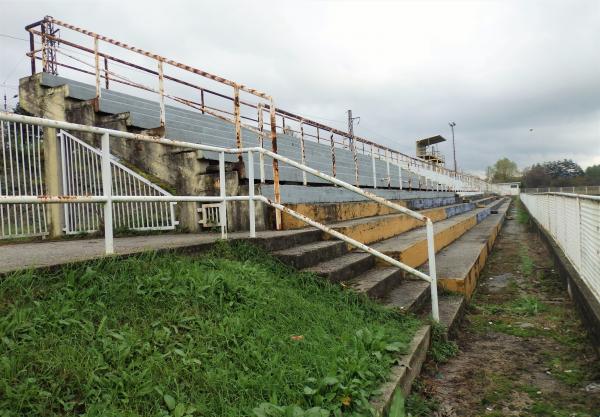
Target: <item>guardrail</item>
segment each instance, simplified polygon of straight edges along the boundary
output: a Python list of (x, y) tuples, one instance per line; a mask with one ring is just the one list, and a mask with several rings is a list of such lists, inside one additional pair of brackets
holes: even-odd
[(520, 198), (530, 213), (545, 230), (549, 233), (595, 296), (600, 302), (600, 196), (553, 192), (540, 194), (521, 193)]
[(536, 193), (557, 192), (577, 194), (581, 194), (600, 195), (600, 185), (594, 186), (590, 185), (588, 186), (578, 186), (556, 187), (548, 187), (528, 188), (522, 189), (521, 192), (526, 193)]
[[(102, 195), (0, 195), (0, 204), (76, 204), (103, 203), (105, 253), (109, 255), (114, 253), (113, 223), (113, 204), (128, 202), (207, 202), (220, 203), (221, 237), (227, 239), (227, 201), (249, 201), (250, 238), (256, 237), (255, 220), (255, 202), (259, 201), (275, 208), (277, 212), (284, 212), (314, 227), (411, 274), (430, 283), (433, 319), (439, 321), (434, 237), (432, 220), (425, 216), (314, 169), (265, 149), (256, 147), (235, 149), (196, 144), (164, 138), (46, 119), (8, 113), (0, 112), (0, 120), (71, 131), (89, 133), (101, 135), (101, 159)], [(428, 250), (429, 276), (362, 243), (261, 195), (255, 195), (254, 154), (263, 155), (324, 179), (328, 181), (421, 221), (425, 224)], [(142, 141), (183, 148), (219, 152), (219, 174), (220, 196), (130, 195), (113, 195), (110, 147), (110, 137)], [(240, 154), (247, 153), (248, 161), (248, 195), (228, 196), (226, 192), (225, 169), (225, 154)]]
[[(333, 177), (336, 177), (336, 149), (346, 149), (353, 153), (355, 183), (358, 187), (359, 170), (358, 153), (387, 162), (388, 185), (390, 176), (389, 162), (415, 172), (421, 172), (450, 189), (459, 191), (488, 190), (487, 185), (483, 180), (468, 174), (451, 170), (405, 154), (367, 139), (276, 107), (270, 95), (244, 85), (121, 42), (52, 17), (48, 16), (25, 27), (30, 37), (30, 51), (26, 54), (30, 57), (32, 75), (36, 73), (36, 62), (41, 60), (43, 72), (58, 74), (59, 68), (89, 75), (95, 79), (97, 107), (104, 89), (114, 88), (114, 84), (142, 90), (159, 95), (160, 108), (160, 127), (164, 129), (166, 124), (165, 101), (169, 99), (176, 103), (216, 117), (235, 126), (237, 148), (243, 148), (242, 126), (259, 135), (260, 144), (263, 148), (263, 137), (271, 140), (271, 150), (277, 154), (277, 131), (292, 136), (300, 142), (302, 163), (306, 163), (304, 149), (306, 140), (329, 144)], [(273, 166), (273, 175), (275, 199), (279, 203), (279, 171), (276, 159)], [(198, 76), (205, 82), (213, 82), (214, 87), (207, 88), (197, 82)], [(123, 51), (128, 53), (126, 60), (117, 54)], [(131, 62), (135, 57), (144, 57), (145, 61)], [(154, 66), (148, 67), (147, 58), (154, 60)], [(166, 74), (167, 66), (172, 74)], [(38, 38), (40, 47), (35, 46)]]

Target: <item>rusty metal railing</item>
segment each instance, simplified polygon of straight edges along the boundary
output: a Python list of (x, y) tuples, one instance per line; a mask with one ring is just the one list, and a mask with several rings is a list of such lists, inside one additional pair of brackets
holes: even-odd
[[(361, 153), (371, 158), (385, 161), (389, 166), (389, 162), (412, 171), (420, 171), (444, 176), (448, 184), (458, 184), (463, 188), (484, 190), (487, 185), (482, 179), (460, 172), (456, 172), (400, 152), (370, 140), (318, 122), (306, 117), (275, 107), (272, 95), (202, 70), (164, 57), (82, 28), (47, 15), (41, 20), (26, 26), (30, 39), (30, 49), (27, 54), (30, 58), (32, 75), (37, 72), (36, 62), (41, 60), (43, 72), (58, 74), (60, 68), (93, 76), (96, 90), (95, 102), (97, 107), (102, 94), (102, 88), (113, 89), (115, 84), (138, 89), (159, 95), (160, 124), (157, 128), (163, 135), (166, 124), (165, 101), (168, 100), (218, 118), (235, 126), (236, 146), (243, 148), (243, 127), (258, 135), (261, 147), (265, 138), (270, 139), (272, 152), (277, 153), (277, 133), (283, 133), (295, 137), (300, 144), (302, 162), (306, 164), (305, 141), (312, 141), (329, 145), (333, 177), (337, 177), (336, 150), (346, 149), (353, 153), (355, 177), (358, 186), (359, 168), (357, 155)], [(274, 160), (272, 165), (275, 196), (276, 202), (280, 202), (278, 161)], [(155, 85), (147, 85), (139, 80), (144, 76), (150, 76)], [(142, 57), (154, 64), (134, 62), (132, 57)], [(204, 82), (215, 83), (215, 88), (206, 88)], [(390, 175), (388, 171), (386, 187), (391, 188)], [(123, 51), (128, 52), (127, 59), (117, 55)], [(124, 71), (135, 72), (134, 77), (124, 75)], [(240, 157), (240, 171), (244, 168)], [(166, 88), (167, 82), (174, 88)], [(306, 185), (306, 174), (302, 180)]]

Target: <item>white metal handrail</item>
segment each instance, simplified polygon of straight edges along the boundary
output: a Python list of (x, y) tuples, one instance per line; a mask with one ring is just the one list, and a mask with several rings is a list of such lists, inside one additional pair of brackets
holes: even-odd
[[(14, 121), (52, 128), (91, 133), (101, 135), (101, 150), (102, 196), (78, 195), (44, 196), (0, 196), (0, 204), (16, 203), (39, 204), (90, 203), (104, 203), (104, 226), (105, 254), (114, 254), (113, 229), (113, 203), (122, 202), (160, 202), (164, 201), (175, 202), (220, 202), (221, 236), (226, 239), (227, 201), (261, 201), (347, 243), (430, 283), (432, 306), (432, 316), (435, 321), (439, 321), (433, 223), (428, 217), (404, 207), (312, 168), (260, 147), (244, 148), (224, 148), (144, 135), (91, 126), (8, 113), (0, 111), (0, 120)], [(263, 196), (254, 194), (254, 153), (265, 155), (328, 181), (425, 223), (428, 248), (429, 276), (370, 247)], [(220, 196), (165, 196), (151, 195), (147, 196), (113, 195), (112, 190), (110, 143), (109, 136), (199, 150), (219, 152)], [(227, 196), (225, 176), (225, 153), (234, 154), (248, 153), (248, 166), (249, 194), (245, 196)], [(250, 237), (256, 237), (254, 204), (249, 204)]]

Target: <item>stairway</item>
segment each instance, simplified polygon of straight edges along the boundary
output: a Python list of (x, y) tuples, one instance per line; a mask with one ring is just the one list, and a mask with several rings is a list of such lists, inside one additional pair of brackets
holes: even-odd
[[(306, 234), (302, 241), (279, 248), (273, 248), (273, 255), (285, 263), (297, 269), (307, 271), (377, 300), (389, 307), (405, 312), (428, 315), (431, 310), (428, 305), (430, 301), (429, 282), (413, 278), (398, 268), (389, 266), (370, 254), (353, 249), (343, 241), (329, 239), (329, 235), (313, 232), (308, 239)], [(497, 234), (510, 201), (493, 197), (488, 197), (471, 202), (452, 204), (419, 211), (434, 220), (435, 247), (438, 254), (438, 279), (442, 287), (452, 290), (454, 294), (444, 292), (439, 299), (441, 321), (449, 328), (454, 324), (466, 299), (473, 293), (473, 285)], [(373, 247), (381, 252), (415, 268), (427, 269), (427, 244), (424, 227), (401, 213), (359, 218), (328, 224), (328, 226)], [(308, 231), (296, 230), (303, 233)]]

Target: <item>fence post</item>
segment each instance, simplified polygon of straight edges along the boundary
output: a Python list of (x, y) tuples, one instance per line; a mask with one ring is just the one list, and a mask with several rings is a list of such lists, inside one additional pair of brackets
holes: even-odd
[(433, 226), (431, 219), (427, 218), (426, 223), (426, 227), (428, 251), (428, 255), (429, 275), (431, 279), (430, 285), (432, 309), (432, 316), (434, 321), (439, 322), (438, 294), (437, 293), (437, 278), (435, 254), (435, 248)]
[(109, 134), (107, 133), (103, 133), (101, 141), (101, 149), (102, 153), (101, 158), (101, 169), (103, 189), (103, 193), (106, 200), (104, 204), (104, 222), (105, 254), (109, 255), (114, 253), (113, 230), (112, 190), (112, 175), (110, 163), (110, 153)]
[(373, 150), (373, 145), (371, 145), (372, 168), (373, 178), (373, 185), (375, 189), (377, 188), (377, 184), (376, 167), (375, 156)]
[(165, 134), (166, 119), (165, 110), (164, 84), (163, 64), (162, 59), (158, 59), (158, 69), (159, 85), (160, 107), (160, 127), (164, 129), (162, 129), (162, 135), (164, 138)]
[[(236, 85), (234, 88), (234, 117), (235, 123), (236, 141), (236, 145), (239, 150), (243, 147), (242, 139), (241, 120), (240, 108), (239, 87)], [(242, 153), (238, 153), (239, 171), (239, 175), (242, 176), (243, 174), (243, 157)]]
[[(300, 140), (301, 148), (301, 164), (306, 165), (305, 145), (304, 136), (304, 129), (302, 121), (300, 123), (300, 130), (301, 136)], [(302, 170), (302, 175), (303, 185), (307, 187), (307, 176), (306, 171)]]
[(225, 160), (225, 156), (224, 152), (219, 152), (219, 162), (220, 196), (222, 199), (220, 210), (221, 236), (222, 239), (227, 239), (227, 211), (226, 190)]
[(391, 188), (391, 183), (390, 164), (389, 157), (387, 148), (386, 150), (385, 148), (386, 169), (387, 177), (387, 187), (388, 189)]
[(95, 100), (95, 110), (98, 111), (99, 109), (99, 101), (101, 97), (101, 93), (100, 78), (101, 80), (100, 71), (99, 55), (98, 48), (99, 50), (98, 41), (98, 36), (94, 36), (94, 47), (95, 69), (96, 95)]
[[(277, 141), (276, 124), (276, 115), (275, 108), (272, 98), (270, 101), (270, 123), (271, 133), (272, 153), (278, 153)], [(280, 187), (279, 180), (279, 164), (277, 159), (272, 159), (273, 174), (274, 190), (274, 197), (277, 204), (281, 203)], [(281, 230), (282, 225), (281, 216), (281, 212), (275, 209), (276, 230)]]
[[(257, 115), (259, 134), (258, 138), (259, 140), (259, 146), (264, 149), (264, 132), (263, 111), (263, 107), (262, 103), (258, 103), (257, 107), (258, 115)], [(259, 153), (260, 177), (260, 182), (265, 184), (265, 177), (264, 156), (263, 152)]]
[(335, 153), (334, 136), (333, 132), (331, 132), (330, 137), (330, 146), (332, 162), (332, 175), (335, 179), (336, 177), (336, 162)]
[(255, 181), (254, 177), (254, 173), (253, 152), (248, 150), (248, 179), (249, 211), (249, 218), (250, 238), (256, 238), (255, 222), (255, 218), (254, 183)]

